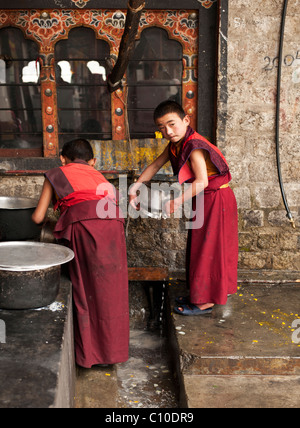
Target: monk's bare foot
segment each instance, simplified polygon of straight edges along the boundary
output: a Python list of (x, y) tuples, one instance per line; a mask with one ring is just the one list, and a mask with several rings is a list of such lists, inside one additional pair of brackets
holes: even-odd
[(199, 309), (203, 310), (208, 309), (214, 307), (214, 304), (212, 303), (205, 303), (207, 304), (196, 305)]
[[(200, 310), (204, 310), (214, 307), (214, 304), (212, 303), (207, 303), (205, 304), (195, 305), (193, 306), (197, 306)], [(183, 312), (183, 307), (180, 306), (178, 307), (179, 311)]]

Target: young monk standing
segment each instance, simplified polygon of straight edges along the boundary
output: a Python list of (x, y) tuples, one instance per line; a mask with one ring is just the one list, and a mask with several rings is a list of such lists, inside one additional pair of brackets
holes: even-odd
[(228, 184), (231, 179), (228, 165), (220, 150), (194, 131), (190, 126), (190, 120), (180, 105), (172, 101), (165, 101), (157, 107), (154, 114), (154, 120), (163, 137), (169, 140), (169, 144), (164, 151), (151, 165), (146, 168), (131, 191), (130, 201), (132, 206), (136, 206), (138, 189), (142, 182), (149, 181), (162, 167), (166, 162), (171, 161), (174, 173), (178, 178), (180, 184), (187, 182), (191, 183), (190, 188), (179, 197), (167, 203), (165, 209), (168, 214), (174, 213), (185, 202), (193, 198), (193, 208), (196, 209), (195, 196), (204, 189), (204, 225), (200, 228), (193, 228), (189, 230), (187, 250), (187, 276), (189, 284), (190, 296), (186, 297), (179, 296), (176, 300), (177, 305), (174, 309), (177, 314), (191, 316), (211, 313), (214, 304), (226, 305), (228, 294), (234, 294), (237, 290), (238, 234), (238, 226), (237, 207), (234, 194)]
[(64, 240), (75, 253), (75, 257), (69, 267), (73, 290), (73, 298), (75, 310), (74, 323), (76, 363), (80, 366), (87, 368), (97, 365), (104, 365), (124, 362), (128, 360), (129, 331), (128, 284), (126, 244), (122, 216), (115, 215), (111, 218), (99, 218), (97, 214), (97, 205), (105, 197), (108, 204), (113, 204), (115, 209), (111, 212), (118, 213), (113, 188), (107, 181), (102, 174), (94, 169), (95, 161), (92, 148), (87, 140), (74, 140), (64, 145), (61, 157), (62, 167), (52, 169), (47, 172), (39, 203), (32, 217), (34, 222), (40, 224), (44, 219), (51, 200), (55, 195), (57, 202), (55, 208), (59, 208), (61, 213), (54, 232), (55, 238)]

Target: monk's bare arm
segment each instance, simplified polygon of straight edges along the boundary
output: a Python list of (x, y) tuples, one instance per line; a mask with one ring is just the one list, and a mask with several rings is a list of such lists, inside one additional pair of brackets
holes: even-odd
[(167, 203), (165, 210), (166, 209), (167, 214), (171, 214), (177, 211), (180, 206), (191, 199), (195, 196), (203, 191), (208, 185), (208, 178), (206, 165), (204, 153), (202, 149), (197, 149), (192, 152), (189, 159), (190, 159), (191, 168), (195, 177), (195, 179), (189, 188), (179, 197), (174, 199)]
[(47, 211), (53, 196), (53, 189), (48, 179), (46, 178), (45, 180), (38, 205), (32, 216), (32, 219), (34, 223), (39, 224), (43, 222), (46, 216)]
[(131, 202), (135, 199), (137, 195), (137, 191), (138, 191), (142, 183), (145, 182), (150, 181), (155, 175), (169, 160), (169, 156), (168, 147), (166, 147), (163, 153), (151, 164), (145, 169), (135, 184), (131, 187), (130, 192), (130, 202)]

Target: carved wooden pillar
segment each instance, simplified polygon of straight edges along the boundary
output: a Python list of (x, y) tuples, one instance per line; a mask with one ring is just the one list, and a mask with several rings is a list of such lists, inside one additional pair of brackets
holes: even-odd
[(116, 91), (111, 94), (112, 112), (112, 140), (124, 140), (128, 138), (128, 131), (127, 126), (128, 126), (126, 118), (127, 118), (127, 111), (126, 98), (127, 100), (126, 92), (128, 89), (127, 87), (122, 89), (120, 88)]
[(186, 114), (190, 116), (191, 121), (191, 125), (193, 129), (197, 129), (197, 99), (198, 83), (197, 81), (198, 59), (197, 55), (188, 55), (184, 55), (183, 64), (183, 86), (182, 90), (183, 100), (182, 104)]
[(58, 127), (57, 106), (57, 96), (55, 76), (55, 67), (54, 54), (47, 52), (40, 52), (41, 78), (41, 98), (42, 106), (43, 128), (43, 145), (44, 157), (57, 157), (59, 154)]

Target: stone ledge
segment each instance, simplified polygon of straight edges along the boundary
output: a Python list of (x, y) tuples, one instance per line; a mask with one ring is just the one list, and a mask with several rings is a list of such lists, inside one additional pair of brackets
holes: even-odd
[(56, 305), (38, 310), (18, 310), (12, 311), (0, 310), (0, 319), (5, 322), (6, 330), (6, 343), (0, 344), (0, 408), (73, 408), (75, 381), (75, 372), (73, 334), (72, 311), (71, 284), (66, 278), (62, 277), (60, 291)]

